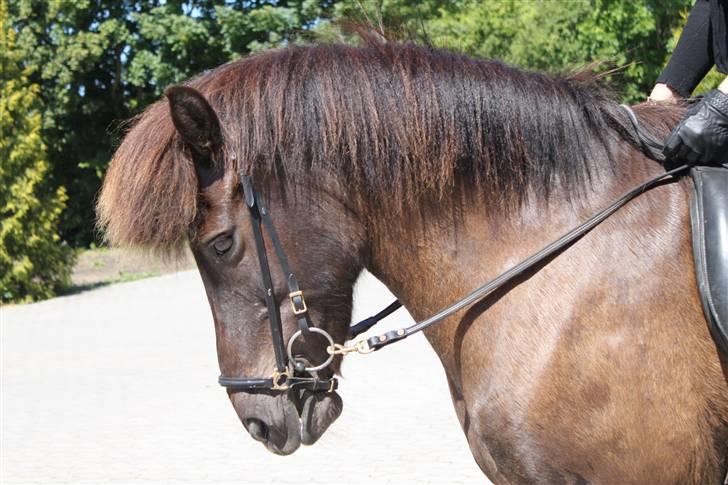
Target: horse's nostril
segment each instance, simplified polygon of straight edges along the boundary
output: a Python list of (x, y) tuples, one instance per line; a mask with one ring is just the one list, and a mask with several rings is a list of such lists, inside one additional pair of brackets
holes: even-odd
[(256, 440), (262, 442), (266, 442), (268, 439), (268, 428), (265, 423), (257, 419), (251, 418), (244, 421), (245, 426), (251, 436)]

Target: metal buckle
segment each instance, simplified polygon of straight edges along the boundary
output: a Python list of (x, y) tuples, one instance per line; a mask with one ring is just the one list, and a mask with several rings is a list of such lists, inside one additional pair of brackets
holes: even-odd
[[(285, 391), (289, 389), (288, 382), (292, 374), (290, 368), (286, 368), (284, 371), (280, 372), (276, 369), (274, 371), (271, 377), (272, 381), (271, 389), (274, 390)], [(284, 378), (282, 382), (280, 382), (280, 378)]]
[[(293, 312), (293, 314), (297, 316), (303, 314), (307, 312), (307, 307), (302, 291), (298, 290), (299, 291), (289, 292), (289, 298)], [(300, 309), (297, 305), (295, 299), (296, 297), (300, 297), (302, 307)]]

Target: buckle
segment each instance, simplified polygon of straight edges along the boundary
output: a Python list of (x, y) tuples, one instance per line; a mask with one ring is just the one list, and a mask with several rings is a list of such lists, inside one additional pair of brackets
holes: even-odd
[[(299, 291), (289, 292), (289, 298), (294, 315), (298, 316), (303, 314), (307, 312), (307, 308), (305, 300), (302, 291), (298, 290)], [(296, 298), (300, 298), (300, 307), (298, 303), (297, 304)]]
[(271, 389), (279, 391), (285, 391), (289, 389), (288, 381), (292, 375), (290, 368), (286, 368), (284, 371), (280, 372), (276, 369), (274, 371), (271, 377), (272, 382)]

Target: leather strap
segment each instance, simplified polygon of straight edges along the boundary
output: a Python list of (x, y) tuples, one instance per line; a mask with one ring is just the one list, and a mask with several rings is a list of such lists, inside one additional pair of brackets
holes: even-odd
[(282, 372), (286, 371), (286, 354), (279, 309), (276, 299), (261, 226), (261, 219), (262, 215), (255, 190), (249, 178), (244, 177), (242, 183), (246, 204), (252, 217), (252, 225), (263, 286), (275, 356), (277, 372)]
[(337, 389), (338, 383), (335, 378), (327, 379), (321, 379), (298, 377), (291, 377), (285, 380), (284, 388), (277, 389), (272, 378), (233, 378), (221, 376), (217, 379), (220, 385), (229, 389), (237, 391), (274, 390), (286, 391), (290, 389), (304, 389), (312, 391), (332, 391)]
[[(632, 135), (634, 139), (638, 144), (645, 155), (659, 162), (663, 163), (665, 160), (663, 153), (664, 144), (650, 133), (641, 128), (638, 120), (632, 108), (626, 105), (620, 105), (625, 111), (634, 131)], [(361, 321), (350, 327), (349, 339), (353, 338), (360, 334), (365, 332), (403, 305), (397, 300), (396, 300), (383, 310), (374, 316)], [(401, 329), (386, 333), (370, 340), (375, 339), (380, 342), (388, 342), (385, 345), (404, 338)]]
[(642, 128), (634, 112), (630, 106), (623, 104), (621, 106), (625, 111), (634, 130), (633, 136), (639, 143), (643, 153), (652, 159), (662, 163), (667, 159), (663, 153), (664, 147), (664, 143)]
[[(646, 191), (665, 182), (678, 179), (675, 176), (688, 169), (689, 165), (682, 165), (654, 177), (625, 193), (613, 203), (599, 211), (581, 224), (563, 235), (558, 239), (490, 281), (474, 290), (465, 297), (430, 317), (409, 327), (394, 330), (368, 339), (366, 351), (375, 351), (420, 332), (484, 298), (493, 292), (512, 282), (521, 275), (539, 265), (556, 253), (567, 248), (634, 198)], [(661, 148), (662, 144), (641, 128), (638, 121), (631, 108), (623, 105), (635, 131), (635, 137), (646, 156), (659, 161), (664, 161)]]
[(375, 315), (367, 318), (350, 327), (349, 332), (349, 338), (353, 338), (365, 332), (382, 320), (401, 307), (402, 307), (402, 303), (396, 300), (387, 307)]
[(308, 310), (303, 295), (296, 277), (290, 268), (289, 263), (281, 244), (270, 215), (259, 194), (255, 192), (256, 204), (260, 213), (263, 224), (269, 235), (274, 247), (275, 252), (284, 275), (285, 275), (289, 292), (289, 297), (293, 312), (297, 320), (299, 329), (305, 339), (310, 333), (308, 314)]
[(301, 371), (297, 362), (291, 362), (291, 369), (287, 365), (287, 350), (284, 341), (279, 307), (276, 299), (263, 232), (264, 227), (268, 233), (287, 283), (292, 311), (296, 317), (301, 334), (304, 338), (311, 333), (308, 316), (308, 310), (297, 280), (291, 269), (266, 206), (249, 177), (243, 176), (242, 181), (245, 202), (253, 221), (252, 225), (270, 325), (276, 363), (276, 371), (271, 378), (242, 378), (221, 376), (217, 379), (220, 385), (235, 391), (247, 391), (266, 390), (274, 392), (286, 392), (293, 389), (305, 389), (313, 391), (325, 391), (330, 392), (336, 389), (338, 385), (336, 378), (322, 379), (315, 377), (301, 377), (295, 373), (307, 371), (304, 365)]

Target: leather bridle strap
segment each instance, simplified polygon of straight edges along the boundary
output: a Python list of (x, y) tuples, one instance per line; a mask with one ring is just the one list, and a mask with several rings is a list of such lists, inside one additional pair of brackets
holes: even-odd
[[(675, 178), (674, 176), (688, 169), (689, 165), (684, 164), (664, 173), (654, 177), (625, 193), (617, 200), (539, 251), (473, 291), (464, 298), (428, 318), (409, 327), (395, 330), (357, 342), (351, 346), (335, 345), (328, 349), (331, 354), (344, 354), (355, 351), (362, 353), (373, 352), (391, 344), (405, 339), (414, 334), (422, 331), (484, 298), (493, 292), (513, 282), (526, 272), (533, 269), (560, 251), (564, 250), (633, 199), (644, 192), (667, 181)], [(645, 155), (663, 163), (666, 159), (662, 153), (663, 144), (652, 135), (642, 129), (635, 114), (629, 106), (622, 105), (634, 130), (634, 137)], [(352, 327), (352, 334), (356, 335), (355, 330), (367, 329), (376, 324), (365, 321)], [(400, 302), (396, 301), (372, 319), (396, 310)], [(360, 325), (366, 322), (365, 328)]]
[[(688, 169), (689, 165), (682, 165), (654, 177), (627, 192), (614, 202), (556, 240), (495, 278), (474, 290), (464, 298), (449, 306), (432, 316), (409, 327), (393, 330), (350, 345), (335, 345), (326, 350), (333, 354), (346, 354), (351, 352), (368, 353), (378, 350), (393, 343), (400, 341), (437, 323), (484, 298), (493, 292), (513, 282), (526, 272), (533, 269), (555, 254), (567, 248), (630, 201), (644, 192), (673, 178), (677, 174)], [(663, 163), (666, 159), (662, 153), (663, 144), (652, 135), (642, 129), (636, 116), (629, 106), (622, 105), (634, 130), (634, 138), (646, 156)], [(351, 335), (356, 336), (355, 330), (364, 331), (377, 323), (366, 320), (352, 327)], [(376, 316), (370, 318), (379, 320), (379, 315), (390, 313), (398, 308), (399, 301), (395, 301)]]
[(287, 377), (285, 381), (285, 388), (281, 388), (275, 387), (281, 383), (275, 383), (273, 378), (233, 378), (221, 376), (218, 379), (218, 383), (222, 386), (234, 391), (236, 390), (245, 391), (283, 391), (299, 389), (305, 389), (311, 391), (321, 391), (330, 392), (337, 389), (338, 383), (336, 379), (323, 379), (299, 377)]
[(537, 266), (558, 252), (568, 247), (638, 195), (654, 187), (671, 178), (676, 174), (687, 169), (689, 165), (683, 165), (674, 169), (659, 175), (641, 184), (623, 195), (612, 204), (598, 212), (581, 224), (563, 235), (558, 239), (490, 281), (476, 289), (462, 299), (428, 318), (409, 327), (393, 330), (366, 340), (366, 345), (356, 344), (362, 352), (375, 351), (420, 332), (484, 298), (493, 292), (515, 281), (518, 277)]
[[(255, 192), (256, 205), (259, 211), (263, 224), (268, 232), (282, 270), (285, 276), (289, 292), (289, 298), (292, 310), (297, 320), (299, 329), (305, 338), (310, 334), (308, 315), (308, 309), (297, 279), (291, 269), (287, 258), (282, 247), (268, 210), (261, 199), (259, 193)], [(253, 187), (248, 178), (250, 187)]]
[(400, 308), (403, 304), (398, 300), (396, 300), (387, 307), (375, 315), (367, 318), (350, 327), (349, 332), (349, 338), (353, 338), (365, 332), (382, 320)]
[(263, 212), (258, 202), (258, 197), (252, 184), (248, 178), (243, 178), (242, 184), (246, 203), (252, 218), (252, 225), (263, 286), (275, 356), (277, 372), (283, 373), (287, 369), (286, 354), (279, 309), (276, 299), (262, 231), (261, 222)]
[[(663, 153), (664, 144), (652, 134), (644, 130), (641, 126), (636, 115), (630, 106), (623, 104), (619, 106), (624, 109), (631, 124), (633, 129), (631, 135), (639, 145), (643, 153), (652, 159), (664, 164), (666, 158)], [(390, 314), (402, 306), (398, 299), (396, 300), (383, 310), (374, 316), (365, 319), (350, 327), (349, 338), (353, 338), (368, 330)], [(684, 168), (679, 167), (673, 172), (678, 172)], [(344, 346), (338, 346), (339, 350), (345, 348)], [(360, 350), (366, 346), (360, 344)], [(422, 322), (423, 325), (431, 319)], [(402, 333), (400, 329), (396, 334)], [(381, 340), (381, 335), (376, 338)], [(626, 199), (624, 203), (629, 202)], [(587, 220), (585, 224), (590, 223)]]
[[(253, 232), (260, 269), (275, 355), (276, 367), (272, 376), (268, 378), (227, 377), (222, 375), (217, 379), (220, 385), (232, 390), (253, 391), (263, 390), (281, 392), (297, 389), (332, 392), (338, 385), (336, 378), (319, 379), (314, 372), (328, 365), (332, 357), (323, 364), (314, 368), (307, 368), (304, 363), (295, 361), (291, 354), (291, 347), (295, 333), (287, 347), (284, 341), (279, 307), (276, 298), (263, 233), (263, 228), (268, 231), (269, 237), (274, 247), (281, 268), (286, 278), (292, 310), (297, 319), (300, 333), (304, 337), (314, 331), (330, 338), (327, 333), (319, 329), (309, 327), (307, 306), (297, 280), (290, 267), (267, 209), (259, 194), (255, 189), (249, 177), (241, 177), (245, 201), (251, 215)], [(302, 377), (293, 373), (308, 372), (311, 377)]]
[(640, 143), (642, 151), (651, 158), (659, 162), (664, 163), (666, 159), (665, 155), (663, 154), (664, 144), (659, 140), (641, 127), (636, 115), (630, 106), (623, 104), (619, 106), (622, 107), (626, 113), (635, 133), (634, 138)]

